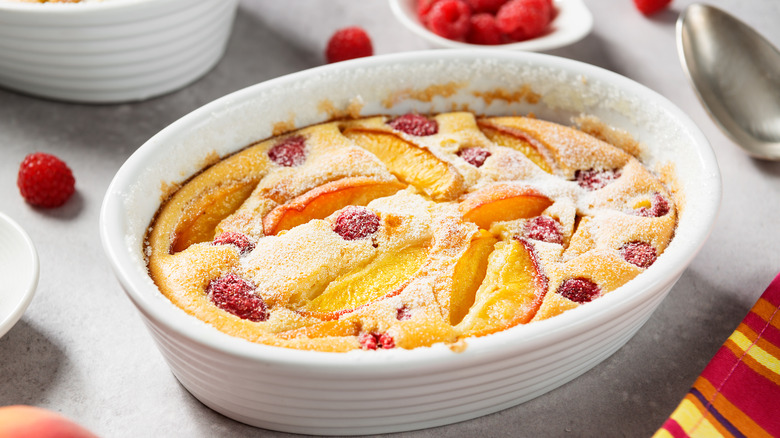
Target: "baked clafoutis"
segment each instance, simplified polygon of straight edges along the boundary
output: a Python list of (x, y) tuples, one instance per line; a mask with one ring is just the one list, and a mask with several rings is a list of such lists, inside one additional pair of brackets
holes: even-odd
[(151, 225), (145, 244), (149, 272), (160, 291), (178, 307), (222, 332), (257, 343), (290, 348), (334, 352), (399, 348), (410, 349), (444, 343), (456, 351), (467, 347), (469, 339), (550, 318), (610, 293), (650, 267), (673, 239), (678, 218), (673, 192), (623, 144), (611, 144), (581, 130), (529, 116), (479, 117), (467, 111), (432, 115), (412, 114), (341, 120), (306, 127), (253, 144), (209, 166), (177, 188), (163, 203)]

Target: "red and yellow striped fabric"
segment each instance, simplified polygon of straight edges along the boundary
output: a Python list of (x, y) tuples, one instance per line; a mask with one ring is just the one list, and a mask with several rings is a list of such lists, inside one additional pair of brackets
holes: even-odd
[(773, 281), (739, 326), (723, 345), (698, 378), (689, 392), (654, 437), (660, 438), (697, 437), (780, 437), (780, 309), (780, 274)]

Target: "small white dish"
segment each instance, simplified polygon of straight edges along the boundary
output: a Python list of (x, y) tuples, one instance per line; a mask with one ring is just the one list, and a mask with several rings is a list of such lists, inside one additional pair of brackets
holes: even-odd
[(39, 262), (36, 250), (31, 239), (20, 225), (4, 214), (0, 212), (0, 277), (4, 279), (0, 288), (0, 337), (6, 334), (22, 316), (32, 299), (37, 286), (39, 275)]
[(444, 38), (430, 31), (419, 21), (416, 11), (416, 0), (389, 0), (392, 12), (400, 22), (413, 32), (439, 48), (478, 48), (533, 51), (545, 51), (569, 45), (583, 39), (593, 28), (593, 16), (582, 0), (555, 0), (554, 3), (557, 13), (551, 25), (551, 30), (544, 35), (524, 41), (498, 45), (479, 45), (456, 41)]

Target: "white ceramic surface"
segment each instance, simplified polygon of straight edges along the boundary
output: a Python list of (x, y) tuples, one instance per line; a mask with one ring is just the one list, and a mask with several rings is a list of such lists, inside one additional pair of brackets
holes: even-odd
[(458, 48), (462, 49), (473, 48), (497, 48), (509, 50), (538, 51), (550, 50), (574, 43), (582, 39), (593, 29), (593, 16), (582, 0), (555, 0), (554, 4), (558, 12), (550, 26), (550, 31), (544, 35), (524, 41), (492, 46), (470, 44), (444, 38), (428, 30), (420, 21), (416, 12), (417, 0), (389, 0), (392, 12), (399, 21), (410, 30), (438, 48)]
[[(108, 188), (101, 211), (100, 232), (105, 251), (119, 281), (142, 315), (160, 350), (179, 381), (202, 402), (229, 417), (256, 426), (290, 432), (335, 435), (381, 433), (424, 428), (465, 420), (507, 408), (542, 394), (582, 374), (621, 347), (643, 325), (702, 246), (714, 223), (721, 195), (720, 174), (709, 143), (688, 116), (658, 94), (626, 78), (588, 64), (535, 53), (494, 50), (446, 50), (379, 56), (332, 64), (274, 79), (225, 96), (183, 117), (145, 143), (123, 165)], [(556, 317), (469, 341), (465, 351), (457, 353), (442, 345), (412, 350), (355, 351), (347, 353), (308, 352), (258, 345), (229, 336), (184, 313), (160, 294), (146, 271), (142, 247), (145, 232), (158, 207), (162, 188), (195, 173), (209, 153), (229, 154), (257, 140), (271, 136), (274, 126), (293, 124), (298, 127), (326, 120), (332, 115), (321, 110), (328, 107), (344, 110), (359, 105), (363, 114), (447, 111), (465, 106), (480, 114), (535, 113), (538, 117), (569, 124), (572, 116), (587, 113), (628, 132), (648, 146), (642, 159), (652, 168), (666, 163), (675, 167), (683, 202), (675, 238), (660, 258), (642, 275), (606, 296)], [(542, 95), (535, 103), (480, 98), (527, 87)], [(431, 96), (421, 91), (436, 84), (454, 93), (416, 101), (413, 96)]]
[(39, 262), (36, 250), (32, 241), (23, 228), (7, 215), (0, 213), (0, 276), (3, 280), (0, 286), (0, 337), (6, 334), (19, 320), (32, 300), (37, 286), (39, 274)]
[(199, 78), (211, 69), (221, 58), (231, 31), (238, 0), (107, 0), (109, 1), (72, 4), (40, 4), (0, 2), (0, 86), (43, 97), (76, 102), (113, 103), (142, 100), (178, 89)]

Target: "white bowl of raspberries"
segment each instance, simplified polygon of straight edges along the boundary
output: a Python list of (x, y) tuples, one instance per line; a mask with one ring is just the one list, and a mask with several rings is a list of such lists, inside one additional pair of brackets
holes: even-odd
[(390, 0), (391, 9), (401, 23), (436, 47), (445, 48), (472, 48), (481, 46), (515, 50), (542, 51), (569, 45), (584, 38), (593, 28), (593, 16), (581, 0)]

